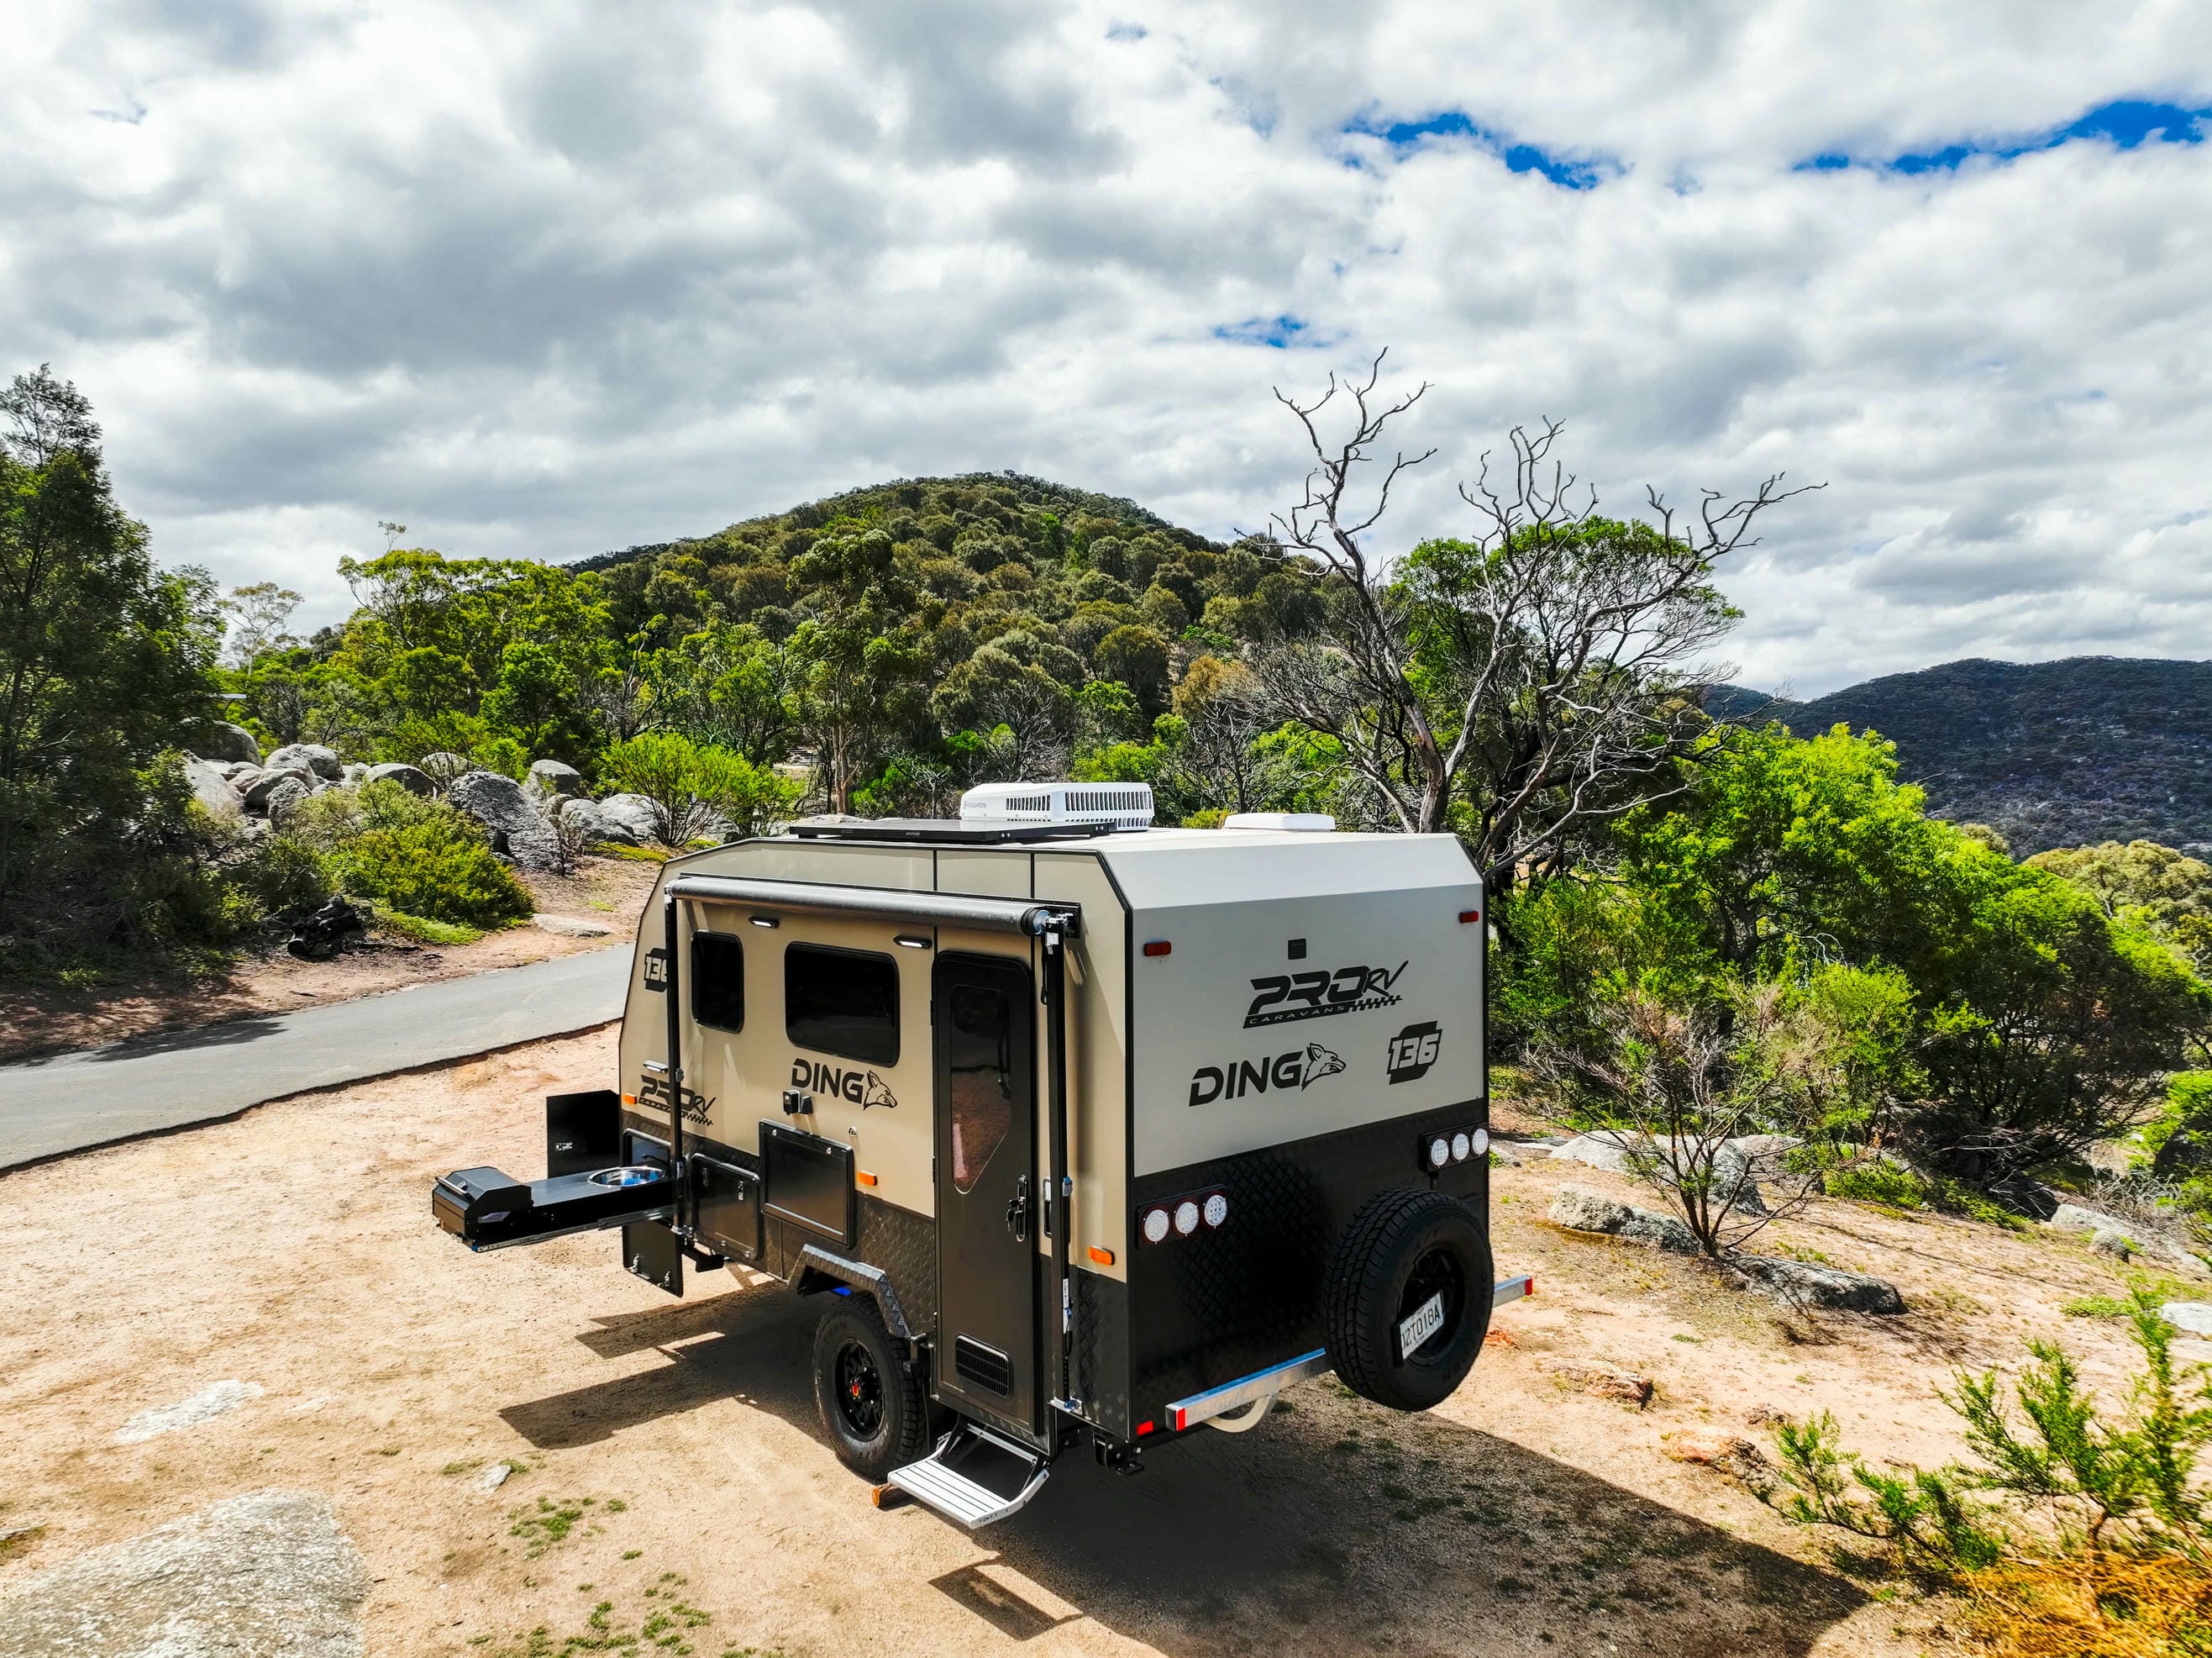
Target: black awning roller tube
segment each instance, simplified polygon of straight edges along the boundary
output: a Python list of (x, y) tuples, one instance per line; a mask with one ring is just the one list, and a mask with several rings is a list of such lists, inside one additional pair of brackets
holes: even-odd
[(892, 889), (705, 875), (684, 875), (672, 879), (665, 890), (670, 899), (763, 905), (811, 914), (858, 916), (927, 925), (951, 925), (1034, 936), (1054, 931), (1066, 938), (1080, 936), (1080, 916), (1077, 905)]

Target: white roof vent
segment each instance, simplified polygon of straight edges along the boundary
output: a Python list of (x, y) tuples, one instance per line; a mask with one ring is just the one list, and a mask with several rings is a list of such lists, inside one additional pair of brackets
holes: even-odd
[(979, 785), (963, 792), (958, 812), (963, 823), (1030, 825), (1068, 823), (1106, 823), (1122, 832), (1150, 828), (1155, 810), (1150, 785), (1135, 783), (1009, 783)]
[(1245, 812), (1229, 814), (1220, 825), (1225, 829), (1280, 831), (1326, 833), (1334, 832), (1336, 826), (1333, 816), (1322, 814), (1279, 812)]

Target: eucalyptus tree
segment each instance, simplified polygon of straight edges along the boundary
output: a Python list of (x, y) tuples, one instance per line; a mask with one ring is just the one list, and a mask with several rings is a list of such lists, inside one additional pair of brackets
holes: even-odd
[(1435, 456), (1392, 448), (1389, 430), (1428, 389), (1378, 397), (1382, 355), (1362, 380), (1338, 380), (1310, 402), (1275, 393), (1299, 424), (1313, 461), (1300, 499), (1273, 520), (1282, 544), (1316, 559), (1330, 576), (1329, 616), (1318, 639), (1279, 644), (1261, 655), (1261, 675), (1280, 715), (1333, 741), (1387, 820), (1410, 832), (1459, 832), (1494, 892), (1556, 870), (1577, 841), (1634, 806), (1682, 787), (1680, 764), (1703, 725), (1695, 693), (1720, 674), (1704, 655), (1737, 619), (1712, 580), (1723, 559), (1756, 543), (1754, 527), (1766, 510), (1796, 494), (1778, 473), (1734, 501), (1710, 489), (1686, 516), (1649, 490), (1644, 520), (1610, 520), (1556, 455), (1561, 424), (1512, 429), (1501, 461), (1484, 454), (1477, 477), (1459, 491), (1476, 519), (1468, 537), (1429, 541), (1394, 559), (1377, 533), (1403, 475)]

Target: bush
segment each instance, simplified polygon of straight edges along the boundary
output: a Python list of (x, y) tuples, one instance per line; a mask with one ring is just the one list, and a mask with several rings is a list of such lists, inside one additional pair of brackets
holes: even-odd
[(1828, 1413), (1778, 1430), (1781, 1482), (1765, 1495), (1784, 1517), (1874, 1544), (1880, 1563), (1935, 1585), (1965, 1588), (1977, 1630), (1994, 1649), (2018, 1655), (2212, 1652), (2212, 1581), (2203, 1566), (2212, 1533), (2212, 1491), (2198, 1476), (2197, 1462), (2212, 1438), (2212, 1372), (2175, 1362), (2154, 1289), (2136, 1284), (2125, 1309), (2142, 1361), (2118, 1420), (2105, 1414), (2067, 1354), (2051, 1342), (2029, 1343), (2033, 1362), (2006, 1388), (1999, 1372), (1960, 1373), (1943, 1401), (1962, 1417), (1971, 1461), (1933, 1470), (1875, 1468), (1839, 1447), (1837, 1424)]
[(601, 777), (614, 790), (637, 794), (653, 802), (661, 840), (669, 846), (685, 846), (704, 832), (715, 814), (726, 820), (738, 835), (757, 834), (795, 806), (799, 789), (766, 766), (755, 766), (732, 750), (697, 743), (672, 732), (646, 733), (607, 749), (601, 763)]
[(325, 857), (343, 889), (410, 917), (473, 928), (491, 929), (528, 917), (535, 907), (531, 894), (491, 850), (487, 835), (473, 819), (441, 801), (423, 800), (393, 783), (380, 782), (353, 789), (329, 789), (301, 803), (289, 820), (288, 833)]
[(1925, 1207), (1929, 1195), (1929, 1183), (1909, 1169), (1879, 1160), (1830, 1172), (1826, 1178), (1826, 1191), (1829, 1197), (1881, 1204), (1903, 1210)]

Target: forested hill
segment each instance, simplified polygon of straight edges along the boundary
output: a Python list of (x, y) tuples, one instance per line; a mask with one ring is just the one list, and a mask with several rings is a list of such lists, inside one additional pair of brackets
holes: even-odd
[(784, 535), (816, 531), (841, 518), (890, 521), (902, 515), (915, 525), (941, 518), (946, 527), (938, 539), (947, 551), (961, 528), (1008, 511), (1049, 514), (1064, 523), (1079, 518), (1113, 525), (1122, 535), (1160, 531), (1179, 545), (1218, 551), (1219, 545), (1177, 527), (1136, 503), (1007, 471), (899, 480), (849, 490), (783, 512), (740, 521), (714, 534), (687, 540), (638, 546), (574, 560), (568, 567), (582, 572), (675, 553), (721, 563), (733, 552), (773, 548)]
[(2212, 850), (2212, 661), (2081, 657), (2028, 666), (1974, 658), (1869, 680), (1807, 702), (1779, 700), (1740, 686), (1719, 686), (1706, 698), (1711, 713), (1740, 720), (1779, 719), (1800, 736), (1811, 736), (1838, 722), (1875, 730), (1897, 743), (1900, 774), (1926, 789), (1931, 810), (1954, 821), (1987, 823), (2007, 837), (2016, 856), (2111, 839), (2148, 838), (2202, 856)]

